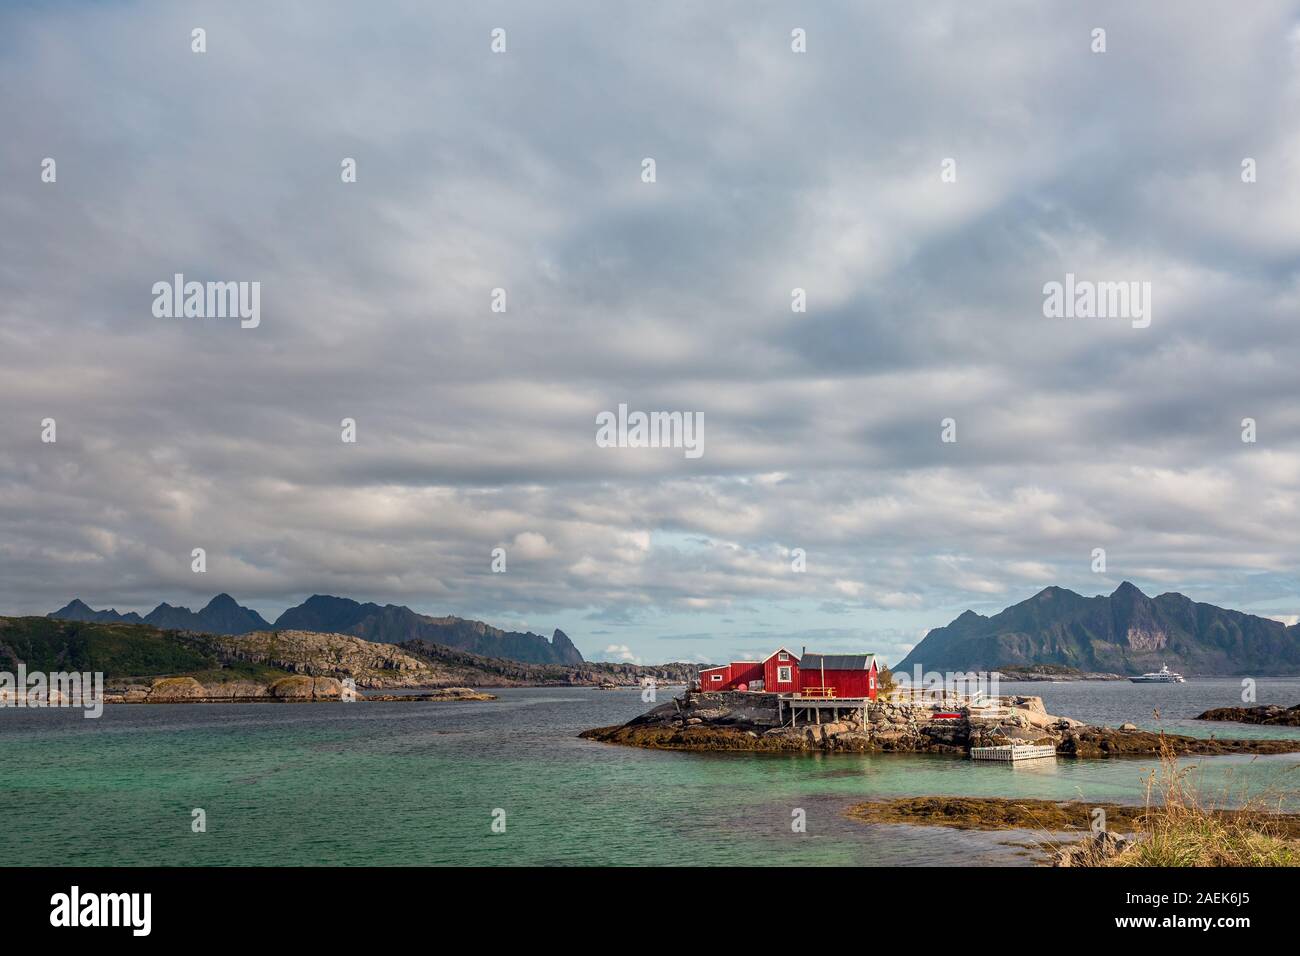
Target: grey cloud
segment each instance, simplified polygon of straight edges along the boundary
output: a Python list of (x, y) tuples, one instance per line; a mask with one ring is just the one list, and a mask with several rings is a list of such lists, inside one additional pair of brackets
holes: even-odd
[[(1048, 582), (1095, 593), (1114, 585), (1087, 570), (1092, 547), (1106, 546), (1114, 575), (1224, 603), (1295, 613), (1300, 443), (1294, 384), (1300, 238), (1294, 117), (1300, 96), (1300, 6), (1278, 0), (1242, 11), (1217, 3), (1051, 10), (1035, 2), (893, 8), (656, 4), (603, 14), (584, 4), (504, 4), (433, 10), (411, 2), (368, 11), (345, 3), (8, 7), (0, 15), (4, 129), (0, 152), (0, 608), (44, 613), (75, 594), (122, 608), (202, 600), (223, 589), (269, 613), (318, 590), (567, 630), (586, 652), (624, 643), (645, 660), (710, 639), (720, 653), (776, 629), (836, 647), (877, 640), (898, 649), (967, 606), (995, 609)], [(152, 318), (150, 285), (173, 274), (263, 282), (262, 328)], [(1154, 282), (1153, 326), (1043, 319), (1041, 285), (1065, 274)], [(707, 454), (595, 447), (594, 416), (619, 404), (705, 413)], [(551, 547), (491, 575), (488, 552), (531, 532)], [(206, 545), (213, 570), (196, 582), (187, 554)], [(511, 52), (487, 54), (487, 30), (506, 26)], [(1088, 30), (1106, 25), (1110, 53), (1088, 53)], [(188, 30), (208, 27), (209, 54), (188, 53)], [(792, 25), (808, 29), (809, 54), (788, 53)], [(958, 445), (938, 442), (940, 417), (958, 419)], [(358, 158), (359, 183), (338, 183), (341, 157)], [(36, 178), (44, 155), (60, 162), (56, 187)], [(1260, 159), (1259, 183), (1239, 182), (1241, 157)], [(38, 442), (43, 417), (59, 419), (58, 445)], [(508, 288), (510, 312), (490, 314), (488, 292)], [(338, 441), (340, 418), (359, 421), (358, 445)], [(660, 182), (639, 183), (641, 157), (657, 158)], [(1239, 442), (1244, 416), (1260, 421), (1258, 445)], [(957, 157), (958, 183), (940, 184), (938, 162)], [(790, 313), (792, 287), (808, 289), (809, 314)], [(794, 547), (808, 550), (808, 573), (789, 570)]]

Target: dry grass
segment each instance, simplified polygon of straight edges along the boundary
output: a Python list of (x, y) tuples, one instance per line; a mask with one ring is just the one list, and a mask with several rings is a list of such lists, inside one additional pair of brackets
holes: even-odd
[[(1217, 794), (1209, 795), (1199, 776), (1199, 765), (1179, 767), (1179, 756), (1171, 742), (1161, 734), (1158, 767), (1147, 774), (1145, 800), (1140, 807), (1082, 801), (1017, 799), (986, 797), (909, 797), (864, 803), (848, 808), (849, 815), (866, 823), (928, 825), (981, 830), (1029, 829), (1059, 834), (1088, 834), (1082, 841), (1051, 836), (1026, 845), (1050, 859), (1066, 854), (1072, 866), (1218, 867), (1300, 866), (1300, 814), (1286, 811), (1296, 798), (1295, 787), (1274, 787), (1252, 793), (1243, 785), (1236, 792), (1231, 781)], [(1103, 810), (1108, 831), (1137, 835), (1121, 852), (1091, 834), (1092, 815)]]
[[(1295, 792), (1272, 789), (1253, 794), (1243, 791), (1234, 801), (1231, 783), (1217, 797), (1205, 795), (1195, 766), (1180, 768), (1173, 749), (1162, 743), (1159, 767), (1147, 774), (1145, 806), (1139, 825), (1140, 839), (1125, 851), (1107, 861), (1106, 865), (1149, 867), (1227, 867), (1300, 866), (1300, 844), (1282, 812), (1286, 799)], [(1235, 810), (1226, 808), (1236, 802)]]

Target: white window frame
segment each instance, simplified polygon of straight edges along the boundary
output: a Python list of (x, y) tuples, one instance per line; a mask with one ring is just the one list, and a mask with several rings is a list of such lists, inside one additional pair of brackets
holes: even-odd
[(792, 666), (779, 666), (777, 669), (777, 683), (788, 683), (792, 682)]
[(788, 654), (782, 651), (778, 656), (778, 661), (787, 661), (790, 659)]
[(711, 677), (711, 681), (719, 682), (723, 680), (723, 676), (719, 674), (712, 674)]

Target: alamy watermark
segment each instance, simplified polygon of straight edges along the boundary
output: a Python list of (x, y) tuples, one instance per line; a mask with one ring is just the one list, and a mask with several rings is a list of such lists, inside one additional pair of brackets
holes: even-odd
[(104, 672), (56, 672), (28, 671), (25, 664), (19, 663), (16, 673), (0, 670), (0, 707), (37, 708), (59, 708), (82, 707), (86, 718), (97, 718), (102, 715), (104, 699), (103, 686)]
[(151, 892), (100, 893), (84, 892), (76, 885), (72, 885), (68, 893), (56, 893), (50, 899), (51, 911), (49, 921), (51, 926), (58, 928), (97, 927), (119, 927), (130, 928), (134, 937), (148, 936), (151, 931)]
[(1067, 273), (1064, 282), (1050, 281), (1043, 286), (1043, 316), (1050, 318), (1118, 318), (1131, 320), (1132, 328), (1146, 328), (1151, 325), (1152, 314), (1151, 281), (1100, 281), (1078, 280), (1074, 273)]
[(697, 459), (703, 456), (703, 412), (653, 412), (629, 411), (626, 403), (619, 403), (617, 412), (603, 411), (596, 415), (596, 445), (602, 448), (682, 448), (687, 459)]
[(998, 672), (971, 671), (967, 672), (952, 672), (924, 671), (918, 663), (910, 675), (904, 671), (893, 673), (895, 691), (904, 695), (945, 697), (955, 695), (969, 697), (976, 701), (991, 700), (998, 697), (999, 680), (1000, 676)]
[(207, 282), (185, 281), (184, 274), (176, 273), (171, 282), (160, 281), (151, 286), (154, 297), (152, 311), (154, 316), (160, 318), (240, 318), (241, 328), (257, 328), (260, 324), (260, 281), (211, 281)]

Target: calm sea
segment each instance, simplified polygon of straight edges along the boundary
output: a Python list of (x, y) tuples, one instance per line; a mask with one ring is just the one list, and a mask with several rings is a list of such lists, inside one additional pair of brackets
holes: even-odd
[[(413, 703), (109, 706), (97, 721), (70, 710), (0, 710), (0, 856), (9, 864), (343, 865), (572, 864), (852, 864), (969, 865), (1028, 862), (1032, 834), (861, 825), (845, 817), (844, 809), (856, 801), (901, 794), (992, 795), (1140, 802), (1149, 760), (1057, 760), (1004, 767), (933, 755), (783, 755), (670, 753), (612, 746), (576, 739), (580, 729), (621, 722), (646, 709), (638, 690), (514, 689), (490, 703)], [(1124, 683), (1004, 684), (1003, 691), (1042, 694), (1051, 712), (1114, 725), (1129, 719), (1145, 727), (1224, 736), (1300, 736), (1300, 730), (1191, 722), (1202, 709), (1239, 703), (1240, 682), (1225, 680), (1159, 686)], [(1234, 795), (1264, 787), (1295, 792), (1300, 782), (1300, 755), (1274, 757), (1221, 757), (1190, 760), (1206, 789)], [(1259, 703), (1300, 703), (1300, 681), (1261, 681)], [(193, 809), (205, 811), (207, 832), (192, 833)], [(796, 809), (806, 815), (806, 833), (791, 832)], [(505, 833), (492, 832), (495, 811), (504, 811)]]

